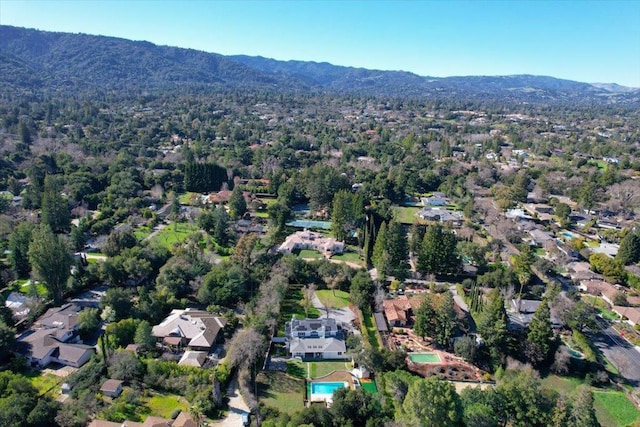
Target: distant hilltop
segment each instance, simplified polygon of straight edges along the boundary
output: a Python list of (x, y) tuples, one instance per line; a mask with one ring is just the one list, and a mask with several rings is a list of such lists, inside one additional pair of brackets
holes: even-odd
[(320, 92), (376, 96), (464, 100), (512, 103), (588, 105), (609, 104), (640, 106), (640, 89), (601, 83), (592, 84), (541, 76), (526, 75), (492, 76), (426, 77), (403, 71), (381, 71), (304, 61), (285, 61), (240, 55), (229, 56), (112, 37), (42, 31), (9, 26), (0, 26), (0, 91), (6, 93), (61, 92), (71, 90), (79, 96), (84, 91), (115, 91), (130, 90), (145, 91), (185, 89), (199, 92), (232, 89), (255, 89), (275, 91)]

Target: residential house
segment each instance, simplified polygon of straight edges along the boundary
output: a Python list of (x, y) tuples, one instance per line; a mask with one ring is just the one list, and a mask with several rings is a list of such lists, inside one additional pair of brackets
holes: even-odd
[(613, 306), (613, 311), (617, 314), (624, 320), (628, 323), (633, 326), (640, 325), (640, 307), (631, 307)]
[(173, 309), (169, 316), (160, 323), (152, 328), (152, 335), (160, 340), (166, 345), (180, 348), (188, 346), (191, 350), (209, 352), (217, 340), (220, 332), (226, 324), (226, 319), (204, 311), (187, 308), (188, 309)]
[(182, 366), (187, 366), (202, 367), (205, 363), (207, 359), (207, 353), (200, 351), (185, 351), (185, 352), (179, 361), (178, 364)]
[(80, 367), (89, 360), (94, 353), (94, 348), (86, 345), (69, 343), (65, 342), (65, 338), (68, 339), (68, 331), (56, 329), (38, 329), (29, 331), (18, 339), (18, 352), (26, 356), (31, 365), (43, 368), (54, 362), (67, 366)]
[(342, 329), (337, 323), (335, 319), (293, 319), (289, 322), (285, 323), (285, 342), (292, 356), (308, 359), (343, 359), (347, 358), (344, 337)]
[(326, 237), (319, 233), (307, 230), (302, 230), (289, 235), (278, 248), (278, 252), (282, 253), (289, 254), (297, 250), (309, 249), (316, 250), (326, 256), (329, 257), (335, 254), (343, 253), (345, 248), (345, 243), (330, 237)]
[(578, 289), (597, 297), (602, 297), (605, 301), (611, 305), (614, 305), (613, 301), (615, 296), (619, 291), (617, 287), (605, 281), (601, 280), (583, 280), (579, 282)]
[(445, 206), (451, 204), (450, 200), (446, 197), (445, 197), (444, 193), (436, 192), (431, 196), (421, 198), (421, 202), (424, 207), (428, 207)]
[(544, 247), (547, 242), (555, 240), (553, 236), (548, 232), (544, 231), (540, 229), (535, 229), (528, 231), (531, 238), (531, 243), (537, 246)]
[[(531, 322), (535, 313), (542, 303), (542, 301), (521, 299), (512, 299), (510, 302), (510, 309), (507, 313), (509, 322), (508, 327), (512, 329), (526, 329)], [(556, 318), (552, 313), (550, 318), (553, 327), (560, 328), (563, 326), (563, 322)]]
[(101, 385), (100, 391), (106, 396), (114, 398), (118, 397), (122, 393), (123, 387), (123, 381), (119, 380), (112, 379), (108, 379)]
[(67, 303), (60, 307), (55, 307), (48, 310), (33, 323), (36, 328), (68, 330), (72, 335), (78, 326), (78, 315), (82, 308), (74, 303)]
[(458, 227), (462, 226), (463, 222), (463, 215), (461, 212), (438, 208), (425, 207), (417, 213), (418, 217), (426, 221), (438, 222), (441, 224), (450, 226), (454, 227)]
[(412, 305), (408, 298), (404, 295), (397, 297), (399, 298), (384, 300), (383, 303), (384, 314), (390, 327), (403, 327), (411, 323), (411, 317), (413, 316)]

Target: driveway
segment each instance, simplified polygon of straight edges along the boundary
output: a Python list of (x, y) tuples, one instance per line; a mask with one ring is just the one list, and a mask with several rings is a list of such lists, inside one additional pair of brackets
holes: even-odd
[[(355, 314), (347, 306), (342, 308), (331, 308), (329, 311), (329, 318), (335, 319), (338, 323), (342, 322), (344, 324), (349, 326), (352, 325), (352, 321), (356, 318)], [(327, 312), (325, 307), (315, 293), (314, 293), (312, 302), (314, 307), (320, 310), (322, 314), (322, 316), (326, 316)]]
[(237, 427), (243, 425), (242, 418), (242, 413), (248, 413), (249, 409), (239, 392), (237, 377), (237, 373), (233, 378), (227, 390), (227, 396), (229, 400), (228, 404), (229, 410), (225, 419), (210, 424), (211, 426), (230, 427)]

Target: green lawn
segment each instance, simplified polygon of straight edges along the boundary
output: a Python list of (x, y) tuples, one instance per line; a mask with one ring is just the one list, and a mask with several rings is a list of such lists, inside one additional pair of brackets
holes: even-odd
[(361, 381), (361, 385), (362, 389), (372, 394), (377, 394), (378, 391), (377, 388), (375, 381), (372, 380), (366, 383), (363, 379), (363, 381)]
[(47, 294), (47, 289), (45, 285), (39, 282), (31, 282), (27, 281), (26, 283), (20, 285), (19, 292), (23, 294), (28, 295), (32, 292), (32, 288), (35, 286), (36, 293), (40, 297), (46, 297), (48, 293)]
[(195, 198), (199, 197), (198, 193), (188, 192), (179, 195), (178, 200), (179, 198), (179, 203), (182, 205), (191, 205), (193, 202), (194, 198)]
[(140, 241), (144, 240), (147, 236), (153, 232), (153, 230), (151, 226), (145, 225), (146, 226), (142, 226), (135, 229), (134, 234), (137, 240)]
[[(290, 285), (283, 300), (278, 318), (278, 336), (284, 336), (284, 326), (285, 322), (290, 321), (293, 316), (300, 319), (305, 318), (305, 310), (301, 303), (303, 298), (302, 293), (302, 285), (296, 284), (298, 285)], [(318, 318), (321, 314), (319, 310), (311, 306), (308, 313), (308, 318)]]
[(152, 241), (161, 245), (172, 251), (174, 244), (183, 243), (189, 236), (198, 231), (197, 225), (188, 223), (173, 223), (168, 225), (152, 238)]
[(359, 254), (357, 252), (349, 251), (342, 254), (332, 256), (331, 259), (354, 263), (357, 264), (364, 266), (364, 262), (361, 258)]
[(349, 306), (349, 293), (345, 292), (346, 291), (335, 290), (335, 296), (334, 291), (330, 290), (317, 290), (316, 294), (324, 306), (329, 305), (334, 308), (341, 308)]
[(165, 418), (170, 418), (173, 412), (177, 409), (188, 410), (189, 404), (183, 397), (172, 394), (154, 394), (153, 396), (144, 402), (146, 407), (149, 407), (150, 415), (159, 416)]
[(417, 216), (417, 212), (421, 209), (418, 207), (406, 207), (394, 206), (393, 209), (396, 219), (400, 222), (404, 224), (412, 224), (419, 221), (419, 219)]
[(594, 390), (594, 406), (599, 420), (603, 426), (618, 426), (622, 427), (627, 426), (640, 418), (640, 412), (629, 400), (623, 392), (617, 391), (610, 391)]
[(345, 361), (318, 361), (314, 362), (307, 362), (308, 373), (311, 379), (319, 378), (323, 377), (335, 371), (345, 370), (349, 371), (353, 368), (351, 362)]
[(290, 414), (303, 409), (303, 396), (305, 384), (304, 380), (299, 378), (295, 378), (283, 372), (262, 372), (257, 376), (258, 391), (260, 398), (260, 402), (267, 406), (275, 408), (282, 412)]
[(39, 371), (31, 371), (25, 375), (30, 381), (33, 386), (38, 390), (41, 395), (46, 394), (44, 393), (53, 394), (59, 392), (58, 385), (62, 383), (62, 379), (51, 374), (44, 374)]
[(376, 348), (380, 348), (382, 344), (375, 323), (372, 313), (368, 310), (367, 312), (362, 312), (361, 325), (361, 331), (366, 340), (372, 347)]
[(304, 249), (299, 252), (298, 256), (301, 258), (309, 259), (307, 258), (320, 259), (325, 257), (317, 251), (313, 250)]
[[(594, 406), (598, 420), (604, 427), (621, 427), (626, 426), (640, 418), (640, 413), (635, 407), (627, 398), (623, 392), (612, 390), (604, 390), (592, 388), (594, 396)], [(584, 383), (583, 379), (572, 377), (562, 377), (555, 375), (550, 375), (542, 379), (542, 384), (545, 388), (565, 394), (571, 393), (579, 386)]]

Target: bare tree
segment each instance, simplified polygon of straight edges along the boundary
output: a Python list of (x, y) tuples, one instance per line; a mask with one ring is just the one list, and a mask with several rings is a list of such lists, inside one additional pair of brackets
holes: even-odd
[(317, 286), (314, 284), (309, 284), (302, 289), (303, 297), (301, 303), (305, 311), (305, 317), (308, 318), (309, 316), (309, 311), (313, 304), (313, 299)]

